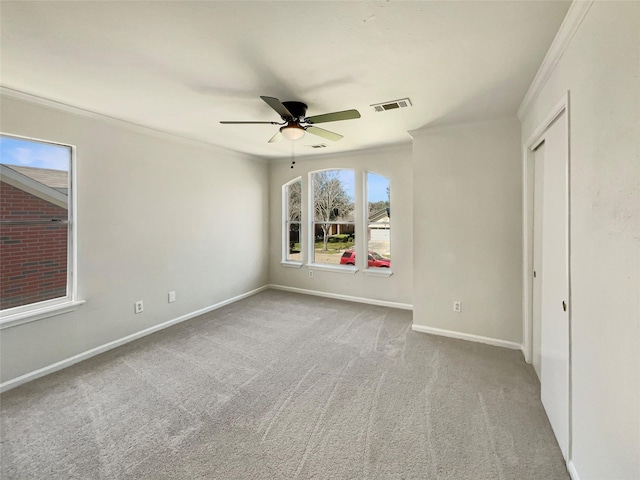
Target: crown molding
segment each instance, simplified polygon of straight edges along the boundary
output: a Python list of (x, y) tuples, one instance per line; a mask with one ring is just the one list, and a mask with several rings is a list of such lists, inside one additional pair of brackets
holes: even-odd
[(430, 135), (434, 133), (444, 132), (452, 130), (471, 128), (491, 124), (495, 124), (510, 121), (517, 121), (519, 120), (512, 114), (507, 116), (493, 117), (487, 119), (467, 121), (466, 122), (438, 124), (432, 125), (428, 124), (414, 130), (408, 132), (414, 140), (422, 136)]
[(530, 86), (517, 112), (517, 116), (521, 121), (530, 107), (538, 97), (557, 65), (559, 61), (582, 22), (594, 0), (574, 0), (571, 5), (561, 25)]
[(119, 118), (74, 106), (8, 87), (0, 85), (0, 95), (38, 105), (79, 116), (100, 120), (109, 124), (115, 126), (139, 133), (154, 136), (154, 137), (193, 146), (211, 148), (219, 151), (223, 151), (237, 156), (251, 159), (260, 163), (267, 163), (264, 158), (232, 150), (218, 145), (194, 138), (132, 122)]

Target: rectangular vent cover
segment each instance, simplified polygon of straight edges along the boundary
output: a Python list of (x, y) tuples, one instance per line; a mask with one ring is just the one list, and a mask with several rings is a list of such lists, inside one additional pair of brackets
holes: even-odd
[(409, 98), (402, 99), (392, 101), (375, 104), (371, 105), (376, 112), (381, 112), (400, 108), (404, 108), (412, 106), (412, 104)]

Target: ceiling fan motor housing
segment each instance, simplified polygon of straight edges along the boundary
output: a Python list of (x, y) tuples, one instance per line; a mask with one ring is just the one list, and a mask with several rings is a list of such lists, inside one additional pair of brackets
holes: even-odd
[[(293, 119), (300, 120), (304, 120), (308, 106), (304, 103), (295, 101), (284, 101), (282, 103), (291, 114)], [(283, 120), (287, 120), (289, 119), (282, 116)]]

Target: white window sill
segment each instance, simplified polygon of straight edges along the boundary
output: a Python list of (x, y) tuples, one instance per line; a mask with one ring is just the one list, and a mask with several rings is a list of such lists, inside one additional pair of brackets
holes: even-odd
[(282, 261), (281, 262), (281, 266), (288, 268), (298, 268), (298, 269), (302, 267), (302, 262)]
[(84, 304), (85, 300), (80, 300), (78, 301), (70, 301), (40, 308), (37, 308), (7, 315), (0, 315), (0, 330), (35, 321), (70, 312), (74, 310), (80, 305)]
[(311, 270), (325, 271), (346, 274), (354, 274), (359, 270), (355, 267), (351, 266), (344, 266), (323, 264), (311, 263), (306, 266)]
[(364, 275), (371, 276), (382, 277), (386, 277), (386, 278), (390, 277), (393, 273), (390, 268), (368, 268), (364, 270), (363, 271)]

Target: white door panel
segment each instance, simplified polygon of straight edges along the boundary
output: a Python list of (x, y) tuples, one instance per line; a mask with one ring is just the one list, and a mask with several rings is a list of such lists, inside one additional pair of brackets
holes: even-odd
[(568, 270), (568, 142), (565, 112), (549, 127), (544, 136), (544, 156), (541, 247), (540, 317), (540, 361), (541, 395), (542, 401), (565, 459), (567, 458), (569, 442), (569, 331), (568, 298), (569, 291)]
[(535, 150), (534, 165), (535, 178), (534, 181), (534, 199), (533, 216), (534, 220), (533, 233), (533, 266), (532, 281), (533, 285), (532, 338), (532, 363), (535, 371), (540, 381), (542, 381), (541, 374), (541, 288), (543, 275), (542, 266), (542, 246), (543, 192), (544, 180), (543, 182), (544, 168), (544, 142)]

